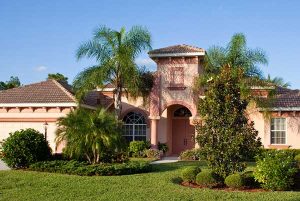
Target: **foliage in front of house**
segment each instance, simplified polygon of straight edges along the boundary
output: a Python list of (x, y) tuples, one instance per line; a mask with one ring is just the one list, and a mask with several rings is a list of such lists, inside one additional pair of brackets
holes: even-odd
[(254, 172), (255, 179), (260, 182), (263, 188), (273, 190), (289, 190), (294, 185), (294, 181), (297, 170), (296, 162), (292, 153), (293, 152), (289, 152), (282, 150), (269, 150), (271, 151), (264, 152), (261, 156), (257, 156), (257, 160), (256, 162), (257, 166)]
[(33, 129), (24, 129), (26, 130), (21, 130), (10, 133), (9, 137), (2, 142), (2, 149), (1, 151), (2, 159), (9, 167), (14, 168), (24, 168), (28, 167), (32, 163), (39, 161), (46, 160), (51, 156), (51, 150), (49, 146), (47, 141), (45, 140), (44, 135), (37, 131)]
[(224, 178), (230, 174), (243, 171), (245, 169), (245, 165), (244, 161), (251, 156), (255, 155), (261, 146), (260, 138), (257, 139), (258, 132), (253, 128), (253, 122), (249, 123), (245, 113), (246, 108), (248, 103), (246, 99), (243, 99), (241, 89), (242, 80), (244, 75), (243, 70), (239, 69), (234, 69), (229, 66), (223, 66), (221, 70), (220, 74), (212, 78), (207, 84), (208, 88), (205, 94), (205, 98), (199, 101), (198, 110), (204, 121), (204, 125), (197, 125), (196, 127), (198, 135), (196, 139), (199, 145), (204, 158), (208, 161), (208, 165), (212, 168), (215, 173)]
[(44, 172), (58, 173), (75, 175), (86, 176), (105, 176), (120, 175), (124, 175), (142, 173), (150, 172), (152, 169), (151, 163), (144, 161), (131, 161), (126, 163), (114, 164), (90, 164), (86, 162), (81, 162), (72, 160), (70, 161), (57, 160), (53, 161), (44, 161), (35, 163), (29, 166), (29, 170)]
[(197, 174), (201, 172), (201, 168), (197, 166), (189, 166), (191, 167), (186, 167), (186, 168), (182, 170), (181, 175), (181, 177), (184, 182), (194, 183), (196, 182), (196, 178)]
[[(122, 131), (122, 123), (116, 119), (114, 115), (101, 108), (95, 111), (82, 108), (76, 110), (71, 112), (65, 117), (59, 119), (58, 124), (57, 137), (56, 139), (58, 143), (65, 141), (66, 143), (66, 147), (63, 153), (68, 156), (72, 159), (82, 160), (86, 160), (90, 163), (94, 164), (108, 161), (103, 161), (103, 159), (111, 158), (116, 153), (122, 150), (124, 143), (123, 139), (121, 135)], [(110, 157), (106, 155), (111, 154)]]
[(193, 148), (195, 149), (186, 150), (180, 153), (180, 157), (179, 155), (180, 160), (200, 160), (201, 158), (201, 150), (197, 148)]

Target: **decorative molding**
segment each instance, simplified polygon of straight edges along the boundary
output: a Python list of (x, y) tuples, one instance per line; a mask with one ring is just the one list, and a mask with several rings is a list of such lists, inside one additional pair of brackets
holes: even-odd
[(56, 122), (57, 120), (57, 118), (0, 118), (0, 122), (46, 122), (44, 121), (49, 122)]
[(204, 56), (205, 54), (204, 50), (203, 52), (197, 52), (181, 53), (175, 53), (159, 54), (149, 54), (149, 57), (152, 58), (170, 57), (179, 57), (194, 56)]

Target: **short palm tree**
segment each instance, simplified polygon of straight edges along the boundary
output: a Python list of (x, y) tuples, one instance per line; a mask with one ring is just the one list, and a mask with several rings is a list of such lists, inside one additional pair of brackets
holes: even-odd
[(56, 141), (58, 144), (62, 142), (66, 142), (66, 154), (73, 158), (80, 159), (78, 158), (83, 158), (87, 160), (91, 163), (99, 163), (101, 160), (101, 155), (107, 151), (114, 151), (119, 149), (122, 145), (122, 138), (121, 133), (122, 131), (121, 122), (115, 118), (116, 117), (103, 109), (91, 110), (80, 108), (78, 109), (69, 113), (67, 117), (63, 117), (58, 120), (58, 128), (56, 134)]
[(99, 63), (97, 65), (87, 68), (77, 75), (73, 83), (74, 89), (79, 92), (79, 96), (90, 90), (94, 89), (97, 87), (102, 87), (106, 84), (109, 83), (113, 84), (115, 88), (114, 93), (114, 104), (116, 115), (120, 116), (122, 108), (121, 101), (122, 94), (126, 91), (135, 93), (140, 81), (140, 70), (135, 61), (135, 59), (142, 51), (151, 49), (151, 37), (149, 32), (147, 29), (140, 26), (133, 26), (127, 33), (123, 27), (119, 32), (103, 26), (102, 26), (96, 30), (92, 39), (79, 47), (77, 51), (77, 58), (80, 59), (84, 57), (93, 58)]

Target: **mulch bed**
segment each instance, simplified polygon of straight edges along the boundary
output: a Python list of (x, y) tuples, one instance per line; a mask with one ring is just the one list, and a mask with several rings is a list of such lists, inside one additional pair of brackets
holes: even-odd
[[(230, 192), (266, 192), (268, 191), (261, 188), (251, 188), (235, 189), (229, 188), (225, 186), (224, 187), (220, 187), (210, 188), (213, 190), (218, 190)], [(208, 187), (201, 186), (194, 183), (185, 182), (181, 182), (180, 185), (186, 187), (195, 188), (199, 188), (203, 189)]]

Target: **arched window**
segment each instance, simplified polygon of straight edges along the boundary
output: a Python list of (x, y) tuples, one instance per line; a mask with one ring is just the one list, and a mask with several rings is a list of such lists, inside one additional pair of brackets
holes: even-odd
[(123, 135), (127, 141), (133, 141), (146, 140), (146, 128), (147, 126), (145, 118), (141, 113), (133, 112), (129, 112), (123, 119), (124, 124), (123, 127)]
[(185, 107), (182, 107), (178, 109), (174, 112), (174, 117), (191, 117), (192, 115), (189, 109)]

